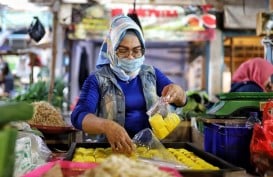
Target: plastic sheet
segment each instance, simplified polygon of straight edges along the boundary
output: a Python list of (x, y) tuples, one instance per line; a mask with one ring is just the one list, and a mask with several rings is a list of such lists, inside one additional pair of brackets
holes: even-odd
[[(137, 155), (140, 158), (142, 158), (146, 160), (151, 159), (151, 163), (152, 162), (156, 163), (156, 159), (158, 162), (162, 162), (162, 165), (164, 162), (168, 163), (172, 163), (179, 166), (179, 163), (175, 157), (170, 153), (153, 133), (149, 128), (145, 129), (136, 134), (133, 138), (133, 142), (136, 144), (137, 148), (142, 147), (146, 148), (147, 151), (153, 149), (157, 150), (159, 153), (152, 154), (152, 156), (148, 156), (150, 157), (148, 159), (146, 155), (145, 157), (145, 152)], [(164, 164), (165, 166), (168, 164)], [(184, 167), (180, 166), (183, 168), (186, 168)]]

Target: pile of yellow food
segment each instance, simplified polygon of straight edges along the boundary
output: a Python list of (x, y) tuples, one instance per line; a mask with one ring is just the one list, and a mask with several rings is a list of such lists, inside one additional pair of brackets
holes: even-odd
[[(169, 152), (174, 155), (177, 160), (178, 161), (189, 169), (196, 170), (218, 170), (219, 168), (209, 163), (197, 156), (192, 152), (189, 151), (184, 148), (175, 149), (173, 148), (167, 148), (168, 152)], [(72, 161), (77, 162), (95, 162), (100, 163), (104, 162), (106, 158), (107, 158), (113, 154), (111, 148), (86, 148), (80, 147), (75, 149), (74, 155)], [(159, 150), (155, 149), (149, 149), (145, 147), (137, 147), (135, 153), (130, 156), (130, 159), (135, 160), (137, 156), (145, 157), (148, 158), (159, 157), (161, 154)]]
[(61, 112), (59, 111), (53, 106), (49, 103), (45, 101), (36, 101), (38, 102), (33, 102), (32, 104), (34, 107), (34, 112), (32, 118), (29, 120), (28, 121), (29, 124), (37, 125), (50, 126), (65, 126), (65, 122), (63, 119)]
[(106, 160), (97, 167), (92, 169), (87, 170), (84, 174), (79, 177), (123, 177), (172, 177), (172, 175), (164, 171), (159, 170), (157, 166), (139, 161), (135, 160), (133, 160), (123, 155), (111, 155), (110, 157), (106, 158)]
[(153, 132), (158, 139), (163, 139), (168, 135), (179, 125), (180, 121), (180, 119), (178, 115), (174, 113), (168, 113), (166, 117), (163, 118), (163, 116), (161, 114), (157, 113), (155, 114), (149, 118), (149, 122), (153, 131)]
[(195, 155), (193, 152), (189, 151), (184, 148), (176, 149), (172, 148), (168, 148), (168, 151), (172, 153), (177, 159), (178, 161), (187, 166), (191, 168), (189, 169), (200, 170), (205, 170), (203, 169), (210, 170), (219, 170), (219, 168), (209, 163)]

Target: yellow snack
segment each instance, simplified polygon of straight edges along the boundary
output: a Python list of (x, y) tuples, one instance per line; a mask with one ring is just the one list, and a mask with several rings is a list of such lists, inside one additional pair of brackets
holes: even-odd
[(88, 155), (90, 156), (84, 156), (83, 158), (85, 163), (86, 162), (95, 162), (96, 161), (94, 156)]
[(170, 132), (174, 130), (179, 124), (180, 123), (180, 119), (178, 115), (174, 113), (168, 113), (165, 119), (164, 120), (166, 124), (166, 126), (169, 131)]
[(155, 135), (160, 139), (162, 139), (166, 137), (169, 133), (168, 129), (166, 127), (162, 127), (159, 129), (154, 130)]
[(165, 127), (166, 124), (164, 120), (163, 119), (162, 115), (161, 115), (158, 113), (155, 114), (151, 117), (149, 118), (149, 122), (151, 126), (154, 130), (157, 130), (163, 127)]
[(96, 158), (96, 162), (98, 163), (102, 163), (107, 157), (103, 158), (99, 157), (100, 158)]
[(176, 126), (176, 124), (174, 120), (170, 117), (166, 117), (164, 120), (166, 124), (166, 127), (170, 133)]
[(136, 149), (136, 153), (140, 154), (144, 153), (148, 151), (148, 148), (146, 147), (137, 147)]

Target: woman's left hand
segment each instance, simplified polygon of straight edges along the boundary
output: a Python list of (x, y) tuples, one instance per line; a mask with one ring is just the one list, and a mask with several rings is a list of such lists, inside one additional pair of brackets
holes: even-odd
[(165, 102), (172, 103), (176, 105), (177, 106), (184, 106), (186, 103), (186, 93), (183, 88), (176, 84), (170, 84), (166, 86), (165, 86), (162, 91), (162, 96)]

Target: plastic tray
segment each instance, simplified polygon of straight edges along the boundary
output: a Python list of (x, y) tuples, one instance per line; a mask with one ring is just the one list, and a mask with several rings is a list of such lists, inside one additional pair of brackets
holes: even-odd
[(73, 127), (69, 126), (50, 126), (40, 125), (30, 124), (30, 126), (36, 128), (42, 132), (44, 133), (51, 134), (58, 134), (62, 133), (73, 132), (77, 130)]
[[(214, 165), (219, 167), (221, 169), (219, 170), (179, 170), (180, 174), (184, 177), (188, 177), (205, 176), (216, 177), (225, 176), (228, 174), (232, 175), (235, 174), (244, 174), (246, 173), (245, 169), (238, 167), (235, 166), (219, 158), (212, 154), (206, 152), (195, 147), (192, 143), (186, 142), (176, 142), (174, 143), (163, 143), (163, 145), (167, 148), (184, 148), (192, 152), (197, 155), (197, 156)], [(76, 148), (80, 147), (89, 148), (104, 148), (109, 147), (109, 143), (72, 143), (72, 144), (70, 148), (67, 153), (67, 155), (64, 160), (72, 160), (73, 156), (75, 152)]]

